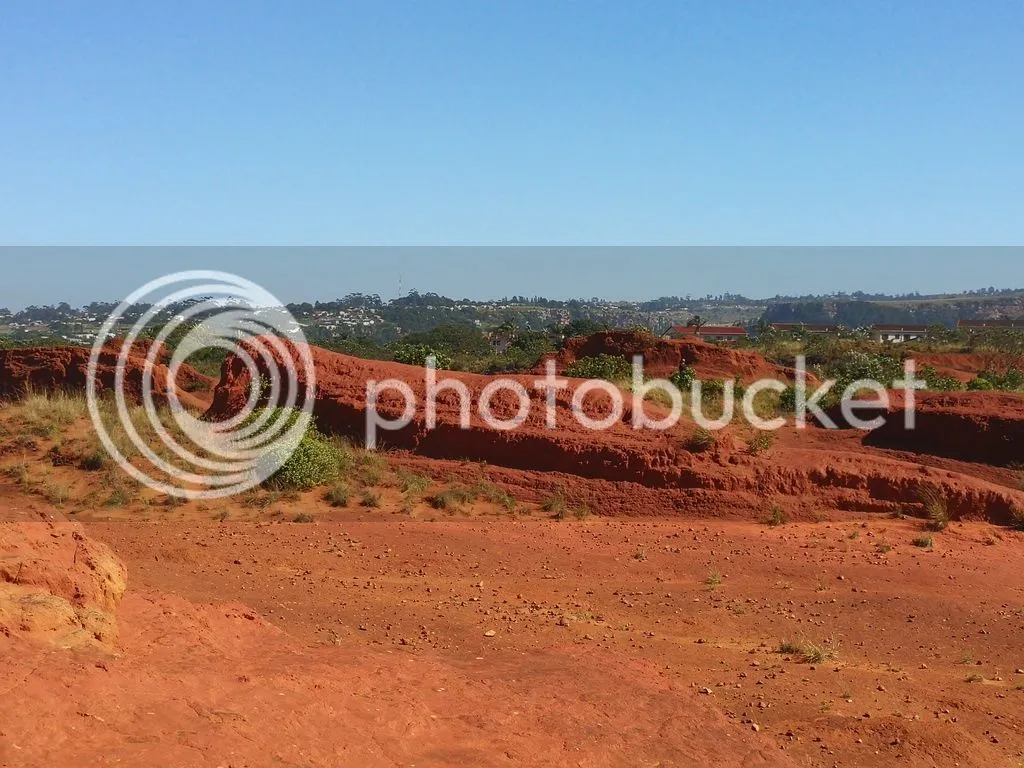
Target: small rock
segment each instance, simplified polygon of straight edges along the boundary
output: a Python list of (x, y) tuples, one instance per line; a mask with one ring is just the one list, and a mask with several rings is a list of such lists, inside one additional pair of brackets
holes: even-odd
[(492, 638), (496, 637), (497, 633), (495, 630), (490, 630), (486, 632), (485, 631), (484, 636), (488, 638)]

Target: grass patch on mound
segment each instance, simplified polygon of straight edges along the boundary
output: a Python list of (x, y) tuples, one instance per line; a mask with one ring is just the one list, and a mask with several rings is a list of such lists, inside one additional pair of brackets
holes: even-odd
[(794, 657), (803, 663), (816, 665), (834, 661), (839, 657), (835, 642), (830, 640), (820, 643), (802, 642), (786, 639), (781, 642), (777, 651), (780, 655)]
[(923, 507), (926, 519), (925, 528), (933, 532), (941, 532), (946, 530), (950, 523), (950, 517), (946, 500), (937, 489), (929, 487), (919, 489), (917, 496)]

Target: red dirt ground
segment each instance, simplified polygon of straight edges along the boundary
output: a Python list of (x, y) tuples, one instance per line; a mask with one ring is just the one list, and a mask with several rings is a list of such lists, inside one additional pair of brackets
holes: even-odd
[[(80, 765), (229, 766), (299, 765), (836, 766), (1016, 765), (1024, 755), (1024, 693), (1020, 692), (1022, 536), (979, 524), (962, 525), (938, 537), (935, 553), (909, 545), (919, 527), (905, 521), (847, 518), (843, 522), (766, 528), (751, 523), (613, 520), (564, 521), (490, 519), (419, 522), (378, 514), (359, 520), (308, 525), (88, 523), (87, 535), (109, 544), (128, 565), (132, 585), (118, 612), (119, 650), (54, 651), (14, 631), (0, 646), (0, 766)], [(822, 645), (835, 656), (814, 664), (777, 651), (784, 640)], [(45, 534), (68, 538), (74, 532), (57, 523)]]

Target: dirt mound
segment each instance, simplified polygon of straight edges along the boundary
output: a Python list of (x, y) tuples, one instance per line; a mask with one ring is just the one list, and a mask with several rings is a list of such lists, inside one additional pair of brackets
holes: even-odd
[[(539, 495), (563, 493), (587, 502), (602, 513), (624, 515), (677, 513), (698, 516), (762, 516), (777, 502), (797, 517), (812, 517), (815, 507), (884, 512), (905, 512), (919, 502), (922, 485), (936, 486), (949, 498), (952, 515), (1007, 521), (1015, 507), (1024, 503), (1024, 493), (957, 470), (922, 474), (921, 462), (872, 451), (861, 444), (862, 433), (853, 433), (836, 442), (813, 435), (824, 430), (799, 431), (789, 427), (776, 434), (778, 444), (764, 453), (749, 450), (750, 434), (733, 425), (715, 435), (711, 445), (694, 446), (695, 424), (686, 420), (667, 430), (635, 429), (631, 395), (624, 395), (623, 415), (604, 430), (588, 429), (575, 418), (572, 401), (583, 380), (571, 380), (556, 395), (554, 414), (556, 429), (547, 428), (546, 393), (533, 388), (537, 377), (512, 376), (530, 395), (530, 409), (523, 425), (508, 431), (491, 429), (479, 415), (479, 399), (494, 377), (446, 372), (439, 374), (463, 385), (470, 394), (470, 428), (460, 428), (460, 399), (453, 390), (437, 395), (437, 428), (427, 429), (424, 368), (354, 358), (313, 347), (312, 352), (318, 379), (314, 411), (323, 430), (364, 440), (367, 429), (367, 382), (394, 379), (405, 383), (416, 397), (411, 422), (400, 430), (379, 432), (377, 444), (440, 463), (423, 469), (437, 478), (459, 473), (452, 461), (483, 462), (505, 484), (516, 487), (530, 501)], [(238, 414), (249, 393), (249, 373), (239, 358), (227, 358), (209, 416), (219, 420)], [(383, 418), (400, 418), (406, 402), (393, 390), (382, 392), (377, 407)], [(499, 392), (492, 400), (492, 411), (503, 420), (514, 417), (519, 404), (511, 392)], [(597, 420), (609, 413), (607, 395), (584, 397), (582, 412)], [(651, 420), (664, 416), (665, 410), (646, 402), (642, 410)]]
[(999, 466), (1006, 466), (1024, 461), (1024, 396), (1006, 393), (986, 392), (921, 392), (916, 395), (914, 428), (908, 429), (906, 425), (906, 410), (901, 391), (894, 394), (885, 424), (865, 436), (865, 443), (873, 446), (933, 455)]
[(1009, 368), (1024, 368), (1024, 356), (995, 352), (955, 353), (928, 353), (922, 352), (912, 354), (919, 371), (926, 366), (934, 367), (939, 374), (951, 377), (963, 383), (969, 382), (985, 371), (992, 371), (1004, 375)]
[[(16, 398), (28, 391), (52, 393), (57, 391), (84, 392), (91, 350), (80, 347), (51, 347), (0, 350), (0, 398)], [(180, 366), (176, 384), (171, 382), (168, 368), (163, 362), (154, 365), (153, 378), (153, 395), (156, 402), (162, 404), (167, 402), (169, 386), (175, 386), (182, 405), (202, 409), (209, 405), (208, 393), (213, 387), (214, 381), (187, 365)], [(147, 345), (143, 344), (129, 355), (125, 373), (125, 394), (129, 400), (138, 403), (142, 401), (142, 385)], [(98, 379), (102, 390), (112, 391), (116, 375), (119, 347), (106, 347), (99, 356)]]
[(115, 611), (126, 589), (127, 581), (125, 568), (106, 546), (88, 539), (77, 524), (8, 523), (0, 526), (0, 636), (28, 639), (66, 648), (97, 644), (111, 647), (116, 637)]
[(621, 357), (631, 362), (635, 355), (643, 356), (646, 375), (653, 377), (669, 377), (685, 365), (693, 369), (698, 378), (705, 380), (739, 379), (743, 384), (766, 378), (789, 380), (793, 379), (793, 371), (771, 363), (755, 352), (731, 349), (694, 339), (668, 340), (632, 331), (605, 331), (588, 336), (569, 339), (561, 351), (544, 357), (534, 369), (534, 373), (543, 373), (548, 360), (554, 360), (560, 374), (578, 360), (603, 354)]

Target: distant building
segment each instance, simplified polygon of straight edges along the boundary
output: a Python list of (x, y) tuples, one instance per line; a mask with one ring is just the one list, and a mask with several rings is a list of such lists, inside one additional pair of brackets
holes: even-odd
[(1006, 330), (1024, 331), (1024, 319), (993, 319), (991, 320), (962, 320), (958, 321), (958, 330), (970, 332), (989, 329)]
[(693, 326), (672, 326), (664, 336), (669, 339), (698, 338), (704, 341), (735, 341), (748, 339), (749, 335), (744, 327), (738, 326), (704, 325), (698, 329)]
[(922, 339), (928, 335), (930, 327), (926, 325), (898, 324), (876, 324), (871, 327), (872, 336), (878, 343), (902, 343)]
[(839, 326), (835, 325), (795, 323), (771, 323), (770, 327), (773, 331), (790, 333), (797, 332), (803, 332), (815, 334), (839, 334)]

